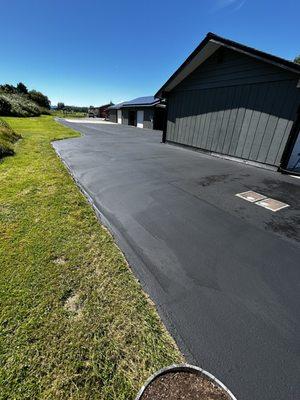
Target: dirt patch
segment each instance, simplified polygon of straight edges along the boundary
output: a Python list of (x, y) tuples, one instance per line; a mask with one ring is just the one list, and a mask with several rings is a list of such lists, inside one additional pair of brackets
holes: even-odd
[(214, 382), (207, 378), (196, 373), (188, 372), (170, 372), (156, 378), (146, 389), (141, 398), (141, 400), (230, 400), (229, 396), (225, 391), (214, 384)]
[(66, 263), (68, 261), (63, 257), (58, 257), (52, 261), (54, 262), (54, 263), (58, 265), (62, 265)]
[(83, 305), (80, 299), (80, 295), (77, 293), (68, 298), (65, 303), (64, 306), (65, 310), (69, 312), (79, 314), (83, 306)]

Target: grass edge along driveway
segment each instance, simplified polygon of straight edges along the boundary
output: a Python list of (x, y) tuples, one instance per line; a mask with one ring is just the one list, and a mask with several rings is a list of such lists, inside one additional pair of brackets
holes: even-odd
[(16, 132), (24, 138), (15, 145), (15, 156), (6, 158), (0, 163), (0, 369), (0, 399), (111, 399), (126, 400), (133, 399), (145, 379), (158, 368), (183, 360), (180, 353), (162, 324), (155, 309), (132, 274), (122, 254), (105, 228), (100, 225), (92, 209), (56, 155), (50, 144), (52, 140), (79, 136), (76, 132), (57, 123), (49, 115), (36, 118), (5, 118)]

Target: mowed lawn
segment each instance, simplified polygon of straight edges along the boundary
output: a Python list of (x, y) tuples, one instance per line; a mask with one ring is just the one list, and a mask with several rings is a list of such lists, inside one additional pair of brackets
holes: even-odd
[(24, 138), (15, 145), (16, 156), (4, 158), (0, 165), (0, 399), (112, 399), (125, 400), (133, 399), (145, 379), (157, 369), (173, 363), (182, 361), (182, 357), (160, 321), (156, 311), (135, 279), (122, 254), (105, 228), (100, 225), (91, 207), (78, 189), (52, 148), (51, 140), (79, 136), (75, 132), (55, 122), (50, 115), (37, 118), (5, 118), (8, 123)]

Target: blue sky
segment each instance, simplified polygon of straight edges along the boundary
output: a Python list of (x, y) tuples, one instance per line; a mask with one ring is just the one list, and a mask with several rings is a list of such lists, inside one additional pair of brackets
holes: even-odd
[(0, 83), (15, 83), (22, 81), (30, 88), (40, 90), (49, 96), (53, 104), (63, 100), (66, 104), (83, 105), (100, 105), (111, 100), (117, 102), (140, 96), (153, 94), (185, 59), (209, 31), (288, 59), (293, 59), (300, 51), (300, 31), (299, 26), (300, 0), (151, 0), (80, 1), (76, 0), (1, 0), (0, 45)]

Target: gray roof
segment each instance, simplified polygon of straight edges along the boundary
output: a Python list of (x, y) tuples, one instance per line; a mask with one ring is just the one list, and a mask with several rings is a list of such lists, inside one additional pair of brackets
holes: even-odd
[(108, 108), (109, 109), (118, 109), (128, 107), (132, 107), (141, 106), (148, 107), (153, 106), (159, 103), (160, 101), (160, 99), (156, 98), (153, 96), (145, 96), (143, 97), (139, 97), (129, 101), (122, 102)]
[(121, 103), (116, 104), (107, 108), (109, 109), (107, 110), (120, 109), (125, 102), (121, 102)]
[(155, 96), (144, 96), (146, 97), (141, 97), (128, 101), (123, 104), (123, 107), (138, 106), (151, 106), (156, 104), (160, 102), (160, 100), (159, 99), (154, 97)]

